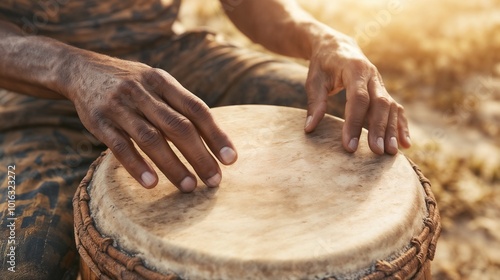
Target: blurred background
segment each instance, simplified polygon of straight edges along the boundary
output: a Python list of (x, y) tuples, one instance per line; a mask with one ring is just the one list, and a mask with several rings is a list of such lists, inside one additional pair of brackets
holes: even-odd
[[(441, 213), (443, 229), (433, 266), (433, 279), (499, 279), (500, 275), (500, 0), (422, 0), (416, 1), (394, 0), (298, 0), (303, 7), (321, 21), (355, 38), (367, 56), (378, 68), (391, 95), (405, 106), (410, 119), (413, 147), (403, 152), (419, 165), (425, 175), (431, 180)], [(203, 26), (220, 33), (235, 44), (263, 50), (260, 46), (252, 44), (237, 31), (226, 18), (218, 0), (207, 1), (185, 0), (180, 14), (183, 25), (188, 28)], [(306, 64), (305, 60), (296, 62)]]

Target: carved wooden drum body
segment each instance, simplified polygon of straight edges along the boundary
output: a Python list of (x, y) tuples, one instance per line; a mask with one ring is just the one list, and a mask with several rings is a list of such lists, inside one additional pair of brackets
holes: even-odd
[(430, 279), (430, 267), (440, 230), (439, 215), (429, 183), (415, 166), (403, 154), (378, 156), (371, 152), (366, 141), (366, 130), (362, 134), (358, 151), (352, 154), (345, 152), (341, 144), (341, 120), (327, 115), (314, 133), (303, 134), (305, 111), (291, 108), (256, 105), (218, 107), (212, 110), (219, 125), (229, 134), (239, 153), (239, 160), (231, 166), (221, 166), (223, 178), (219, 188), (208, 188), (199, 180), (197, 189), (191, 194), (182, 194), (158, 171), (160, 178), (158, 186), (150, 190), (145, 189), (131, 177), (110, 152), (104, 153), (92, 166), (74, 197), (76, 243), (81, 256), (83, 278), (152, 279), (424, 279)]

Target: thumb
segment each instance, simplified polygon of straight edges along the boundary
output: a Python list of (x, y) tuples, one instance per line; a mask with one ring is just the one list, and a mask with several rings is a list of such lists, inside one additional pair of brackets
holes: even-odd
[(311, 66), (309, 70), (307, 79), (305, 85), (308, 100), (307, 115), (306, 121), (304, 129), (306, 133), (312, 132), (323, 118), (328, 108), (328, 100), (329, 96), (337, 94), (343, 90), (343, 84), (340, 76), (333, 73), (328, 73), (321, 71), (313, 71)]

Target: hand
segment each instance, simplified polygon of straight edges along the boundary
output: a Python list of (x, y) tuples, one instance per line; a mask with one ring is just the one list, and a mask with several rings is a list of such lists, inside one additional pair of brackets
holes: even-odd
[(389, 94), (384, 86), (381, 76), (375, 66), (366, 58), (353, 39), (331, 30), (313, 45), (308, 76), (306, 83), (306, 89), (308, 96), (308, 116), (306, 121), (305, 132), (312, 132), (325, 115), (328, 95), (333, 95), (346, 88), (346, 100), (345, 121), (342, 133), (342, 142), (346, 151), (354, 153), (357, 149), (360, 135), (363, 124), (367, 121), (368, 127), (368, 141), (370, 149), (377, 154), (396, 154), (398, 150), (398, 143), (405, 148), (411, 146), (408, 125), (403, 106), (397, 103)]
[(218, 160), (224, 164), (230, 164), (236, 161), (237, 155), (233, 146), (227, 135), (219, 128), (210, 114), (208, 106), (182, 86), (166, 72), (140, 63), (121, 60), (102, 56), (86, 58), (83, 63), (77, 60), (70, 63), (68, 74), (64, 79), (62, 92), (73, 102), (84, 126), (109, 148), (130, 174), (146, 188), (152, 188), (158, 183), (158, 177), (154, 170), (140, 155), (132, 143), (132, 138), (174, 185), (185, 192), (193, 191), (196, 186), (196, 178), (181, 162), (171, 149), (166, 139), (168, 139), (177, 147), (207, 186), (213, 187), (218, 186), (221, 180), (221, 171), (217, 162), (209, 152), (204, 144), (202, 138)]

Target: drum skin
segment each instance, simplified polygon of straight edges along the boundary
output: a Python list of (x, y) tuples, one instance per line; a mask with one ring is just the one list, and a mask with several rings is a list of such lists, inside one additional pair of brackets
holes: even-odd
[[(110, 152), (105, 153), (96, 163), (92, 172), (81, 184), (89, 186), (75, 196), (76, 207), (87, 206), (90, 216), (82, 223), (93, 226), (108, 242), (101, 254), (117, 248), (134, 260), (134, 265), (123, 263), (126, 272), (133, 272), (136, 268), (155, 272), (164, 277), (188, 279), (380, 279), (387, 276), (402, 275), (401, 279), (430, 279), (430, 265), (440, 231), (439, 214), (428, 182), (414, 165), (401, 154), (378, 156), (371, 152), (366, 142), (366, 130), (362, 134), (358, 151), (352, 154), (344, 151), (341, 144), (342, 120), (327, 115), (313, 134), (303, 134), (305, 111), (290, 108), (256, 105), (218, 107), (212, 111), (218, 123), (230, 136), (238, 150), (239, 158), (233, 166), (222, 166), (223, 180), (218, 188), (207, 188), (200, 179), (197, 188), (192, 194), (182, 194), (158, 171), (160, 182), (156, 188), (147, 191), (130, 176)], [(84, 261), (82, 267), (89, 266), (83, 279), (92, 279), (91, 272), (107, 278), (95, 259), (92, 265)], [(89, 253), (79, 241), (85, 235), (77, 225), (77, 210), (75, 216), (75, 233), (79, 250)], [(176, 151), (183, 162), (188, 162)]]

